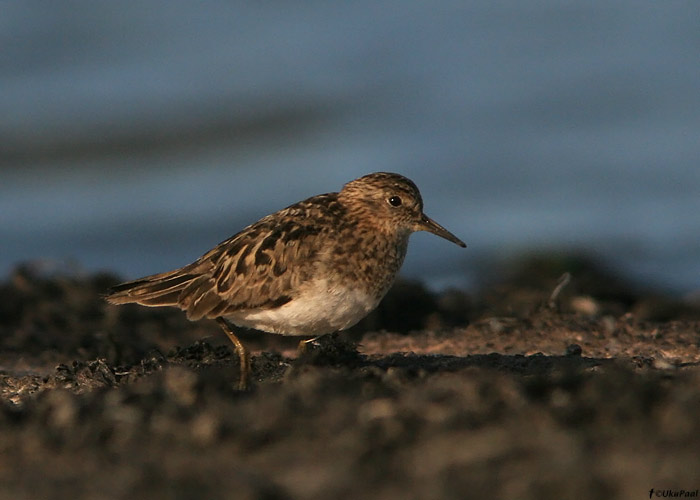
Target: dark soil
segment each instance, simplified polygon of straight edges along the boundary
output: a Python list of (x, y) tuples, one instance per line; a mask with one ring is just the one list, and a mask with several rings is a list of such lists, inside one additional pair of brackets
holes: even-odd
[[(190, 323), (177, 310), (108, 306), (100, 297), (118, 278), (106, 275), (74, 276), (40, 273), (25, 265), (0, 287), (0, 498), (27, 499), (239, 498), (248, 499), (424, 499), (505, 498), (536, 499), (601, 498), (648, 499), (651, 491), (700, 489), (700, 315), (699, 305), (639, 291), (583, 259), (531, 259), (475, 295), (451, 290), (435, 296), (417, 283), (399, 282), (376, 312), (348, 333), (324, 337), (296, 360), (296, 340), (249, 331), (241, 337), (253, 350), (253, 389), (236, 392), (238, 361), (215, 322)], [(567, 270), (573, 275), (555, 292), (558, 278)]]

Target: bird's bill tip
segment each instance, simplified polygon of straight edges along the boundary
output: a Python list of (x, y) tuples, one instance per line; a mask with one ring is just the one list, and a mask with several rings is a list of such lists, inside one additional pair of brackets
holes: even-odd
[(432, 219), (425, 215), (423, 215), (421, 222), (419, 225), (419, 230), (424, 230), (432, 233), (456, 244), (463, 248), (468, 246), (453, 234)]

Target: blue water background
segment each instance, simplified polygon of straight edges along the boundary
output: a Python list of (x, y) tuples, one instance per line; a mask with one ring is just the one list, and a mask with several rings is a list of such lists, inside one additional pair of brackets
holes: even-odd
[(255, 219), (307, 196), (339, 189), (345, 181), (373, 171), (397, 171), (413, 179), (422, 190), (426, 212), (468, 243), (466, 251), (426, 233), (413, 236), (403, 274), (437, 287), (473, 287), (492, 266), (526, 250), (582, 250), (639, 283), (682, 293), (700, 289), (700, 2), (493, 0), (465, 1), (239, 2), (129, 1), (1, 2), (0, 11), (0, 275), (5, 276), (19, 261), (76, 261), (85, 270), (109, 269), (131, 278), (184, 265)]

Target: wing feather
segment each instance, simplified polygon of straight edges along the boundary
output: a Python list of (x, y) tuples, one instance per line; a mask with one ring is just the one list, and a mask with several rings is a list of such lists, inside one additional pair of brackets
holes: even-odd
[(176, 306), (186, 311), (189, 319), (214, 318), (233, 314), (237, 311), (265, 307), (278, 307), (292, 300), (299, 292), (300, 285), (313, 277), (318, 269), (321, 252), (332, 236), (342, 215), (343, 208), (337, 200), (337, 193), (330, 193), (305, 200), (264, 218), (216, 246), (193, 263), (175, 271), (151, 276), (117, 286), (106, 299), (113, 303), (134, 302), (149, 306)]

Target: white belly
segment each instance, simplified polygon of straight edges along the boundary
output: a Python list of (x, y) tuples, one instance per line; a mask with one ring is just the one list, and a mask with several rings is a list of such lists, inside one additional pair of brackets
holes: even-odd
[(236, 325), (284, 335), (321, 335), (346, 329), (354, 325), (376, 307), (381, 297), (376, 298), (358, 288), (330, 285), (323, 279), (308, 287), (302, 295), (279, 307), (272, 309), (262, 308), (237, 312), (226, 318)]

